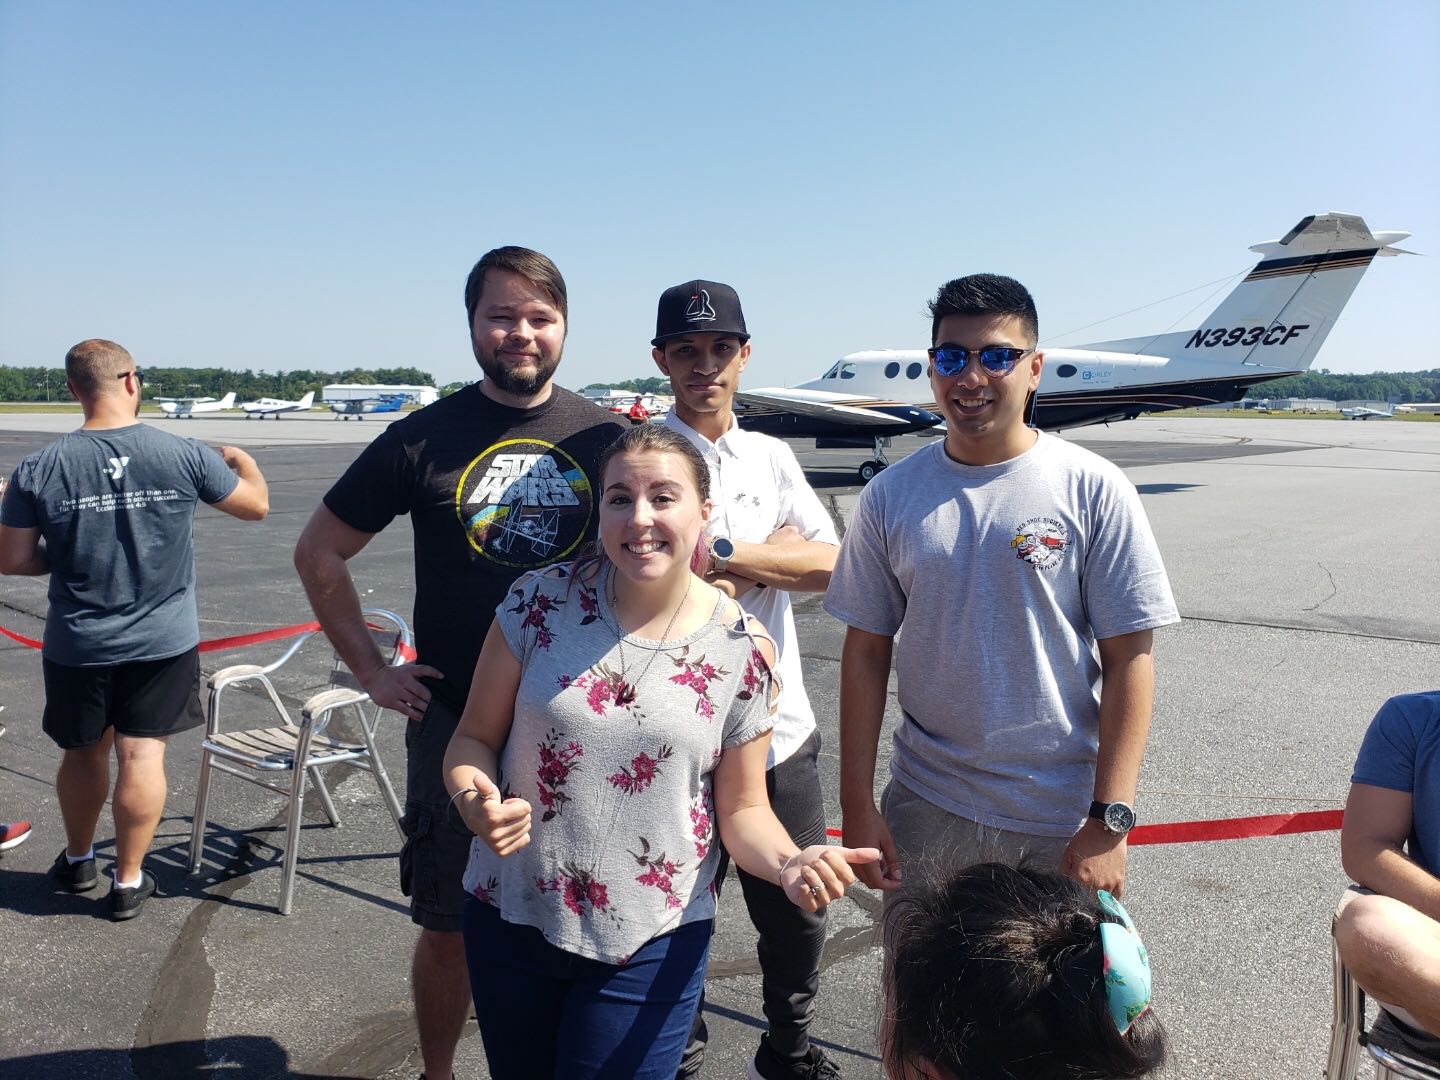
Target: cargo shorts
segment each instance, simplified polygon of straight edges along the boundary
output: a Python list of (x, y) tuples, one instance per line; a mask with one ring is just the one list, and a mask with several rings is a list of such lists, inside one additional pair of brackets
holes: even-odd
[(406, 732), (407, 776), (405, 807), (400, 825), (405, 837), (400, 854), (400, 881), (402, 892), (410, 898), (412, 921), (425, 929), (442, 932), (461, 932), (464, 895), (462, 881), (473, 837), (451, 806), (443, 775), (443, 759), (461, 713), (453, 707), (433, 697), (422, 719), (408, 723)]

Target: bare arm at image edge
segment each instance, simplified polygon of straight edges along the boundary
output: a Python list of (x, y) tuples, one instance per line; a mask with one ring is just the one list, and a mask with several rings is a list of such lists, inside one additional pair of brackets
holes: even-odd
[(1413, 796), (1408, 792), (1359, 783), (1352, 783), (1344, 814), (1341, 836), (1342, 865), (1347, 875), (1359, 885), (1407, 905), (1440, 922), (1440, 879), (1429, 873), (1406, 854), (1404, 848), (1413, 827)]

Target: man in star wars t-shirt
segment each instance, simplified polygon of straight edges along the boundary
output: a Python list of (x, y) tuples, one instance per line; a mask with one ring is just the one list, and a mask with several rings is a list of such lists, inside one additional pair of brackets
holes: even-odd
[[(610, 413), (553, 383), (566, 335), (567, 297), (564, 280), (550, 259), (526, 248), (506, 247), (487, 252), (471, 272), (464, 291), (474, 353), (485, 378), (395, 423), (366, 448), (327, 494), (298, 542), (294, 561), (319, 622), (373, 700), (410, 718), (407, 734), (407, 789), (400, 877), (420, 932), (411, 976), (425, 1075), (448, 1078), (470, 1000), (461, 936), (462, 879), (471, 837), (448, 812), (441, 767), (445, 750), (463, 709), (476, 660), (497, 606), (515, 579), (528, 570), (572, 557), (595, 534), (598, 454), (625, 429)], [(413, 521), (416, 592), (414, 617), (418, 662), (387, 668), (364, 625), (359, 601), (346, 563), (397, 516), (408, 513)]]

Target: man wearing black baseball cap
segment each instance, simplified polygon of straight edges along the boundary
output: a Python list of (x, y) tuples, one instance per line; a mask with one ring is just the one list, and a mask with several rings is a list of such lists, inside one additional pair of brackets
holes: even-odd
[[(797, 844), (825, 843), (824, 809), (817, 768), (820, 738), (804, 686), (789, 592), (824, 592), (839, 546), (831, 519), (806, 480), (789, 446), (777, 439), (738, 427), (732, 404), (752, 349), (739, 297), (731, 286), (699, 279), (665, 290), (659, 301), (653, 359), (670, 381), (675, 403), (664, 421), (692, 441), (709, 465), (713, 510), (707, 529), (710, 580), (736, 596), (774, 635), (781, 690), (770, 747), (767, 789), (775, 813)], [(825, 910), (808, 914), (789, 902), (780, 888), (740, 871), (739, 876), (751, 919), (758, 932), (764, 1008), (769, 1027), (746, 1073), (753, 1080), (834, 1080), (841, 1075), (832, 1061), (808, 1039), (825, 935)], [(679, 1076), (696, 1076), (702, 1063), (707, 1035), (701, 1003)], [(727, 856), (723, 854), (715, 882), (723, 882)]]

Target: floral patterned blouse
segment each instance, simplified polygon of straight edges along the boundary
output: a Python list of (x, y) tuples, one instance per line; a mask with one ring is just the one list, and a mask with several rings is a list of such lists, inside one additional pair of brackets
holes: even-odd
[(497, 907), (505, 921), (536, 927), (560, 949), (609, 963), (624, 964), (644, 942), (689, 922), (714, 918), (714, 875), (719, 853), (711, 775), (724, 750), (769, 732), (775, 680), (735, 602), (721, 596), (709, 621), (687, 637), (660, 642), (626, 635), (621, 649), (618, 625), (606, 597), (611, 565), (604, 561), (593, 588), (573, 575), (574, 564), (559, 564), (523, 575), (496, 610), (496, 620), (522, 668), (511, 731), (499, 760), (499, 786), (506, 797), (524, 797), (533, 807), (530, 845), (501, 859), (478, 838), (473, 839), (463, 887), (478, 899)]

